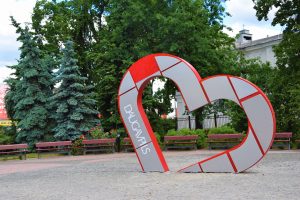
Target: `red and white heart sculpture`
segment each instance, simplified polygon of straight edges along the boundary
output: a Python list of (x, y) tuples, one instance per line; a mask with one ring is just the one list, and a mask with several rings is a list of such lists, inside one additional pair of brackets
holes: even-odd
[(152, 54), (142, 58), (133, 64), (126, 72), (121, 82), (118, 95), (119, 111), (124, 124), (130, 137), (143, 172), (148, 172), (152, 171), (165, 172), (169, 170), (167, 164), (142, 106), (142, 97), (143, 89), (151, 79), (161, 76), (171, 79), (177, 86), (183, 97), (186, 105), (190, 111), (197, 109), (218, 99), (226, 99), (236, 102), (245, 112), (248, 119), (248, 129), (247, 136), (239, 145), (184, 168), (178, 171), (185, 172), (241, 172), (246, 170), (254, 165), (264, 157), (271, 146), (274, 138), (275, 128), (275, 116), (272, 106), (264, 93), (254, 84), (242, 78), (229, 75), (218, 75), (202, 79), (193, 66), (186, 61), (178, 57), (167, 54)]

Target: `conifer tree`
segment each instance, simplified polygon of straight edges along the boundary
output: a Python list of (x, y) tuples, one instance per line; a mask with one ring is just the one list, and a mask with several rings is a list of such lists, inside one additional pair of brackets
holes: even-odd
[(90, 91), (93, 89), (93, 85), (87, 85), (86, 82), (87, 78), (82, 76), (79, 71), (79, 67), (77, 65), (77, 61), (75, 58), (75, 53), (73, 47), (73, 42), (69, 41), (65, 43), (65, 47), (63, 50), (63, 55), (60, 64), (60, 68), (55, 79), (60, 85), (56, 90), (53, 95), (51, 104), (55, 109), (56, 113), (53, 113), (53, 117), (56, 121), (57, 125), (54, 129), (55, 134), (55, 138), (61, 140), (74, 140), (76, 139), (96, 125), (100, 121), (96, 118), (98, 113), (95, 109), (96, 101), (93, 99), (94, 93)]
[(12, 87), (7, 100), (11, 105), (13, 118), (17, 121), (17, 135), (16, 142), (25, 142), (32, 146), (38, 141), (42, 141), (44, 136), (47, 132), (49, 115), (48, 111), (46, 107), (51, 93), (52, 81), (51, 83), (52, 76), (47, 67), (43, 61), (41, 50), (37, 46), (37, 38), (34, 37), (27, 26), (23, 30), (20, 26), (12, 17), (12, 23), (17, 29), (17, 31), (20, 35), (18, 39), (22, 44), (20, 48), (21, 54), (17, 65), (11, 67), (16, 70), (16, 78), (7, 81)]

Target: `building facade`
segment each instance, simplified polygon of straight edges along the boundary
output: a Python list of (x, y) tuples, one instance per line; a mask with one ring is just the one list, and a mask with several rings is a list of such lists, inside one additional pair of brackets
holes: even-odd
[(261, 60), (263, 62), (269, 62), (271, 66), (275, 66), (276, 64), (276, 58), (273, 49), (274, 46), (279, 44), (282, 40), (282, 34), (277, 35), (257, 40), (252, 40), (252, 34), (250, 34), (249, 30), (243, 30), (239, 31), (239, 36), (235, 43), (236, 49), (237, 49), (244, 53), (245, 57), (250, 59), (251, 58), (257, 58)]

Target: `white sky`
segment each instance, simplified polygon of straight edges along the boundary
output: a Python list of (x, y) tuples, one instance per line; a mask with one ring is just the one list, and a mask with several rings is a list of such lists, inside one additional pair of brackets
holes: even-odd
[(252, 0), (228, 0), (225, 5), (226, 7), (226, 11), (230, 13), (232, 17), (225, 18), (224, 23), (233, 29), (232, 33), (226, 30), (225, 31), (226, 33), (233, 37), (237, 35), (239, 31), (243, 29), (243, 25), (246, 30), (249, 30), (252, 35), (252, 39), (255, 40), (267, 37), (268, 36), (278, 35), (282, 32), (282, 28), (279, 26), (271, 26), (271, 23), (274, 17), (276, 10), (274, 9), (270, 12), (268, 21), (258, 21), (255, 15), (256, 12), (253, 7), (254, 7)]
[(19, 56), (18, 48), (20, 45), (16, 40), (17, 36), (15, 32), (15, 28), (11, 24), (9, 16), (14, 16), (16, 20), (20, 23), (29, 22), (31, 17), (33, 7), (36, 1), (37, 0), (2, 0), (0, 8), (0, 83), (2, 83), (4, 79), (8, 77), (11, 72), (6, 66), (9, 65), (16, 64), (16, 60)]
[[(8, 77), (11, 71), (5, 66), (15, 64), (19, 56), (18, 48), (20, 45), (16, 40), (17, 36), (15, 32), (15, 28), (10, 25), (11, 24), (9, 16), (13, 15), (19, 23), (30, 22), (33, 7), (36, 1), (37, 0), (2, 0), (0, 8), (0, 84)], [(280, 27), (273, 27), (270, 25), (271, 21), (265, 22), (258, 22), (255, 15), (255, 10), (253, 9), (253, 5), (252, 0), (229, 0), (226, 4), (227, 12), (231, 13), (232, 17), (224, 19), (225, 24), (233, 29), (233, 32), (224, 31), (233, 37), (244, 27), (250, 31), (253, 35), (253, 40), (257, 39), (278, 34), (282, 32)], [(272, 14), (269, 19), (273, 19)]]

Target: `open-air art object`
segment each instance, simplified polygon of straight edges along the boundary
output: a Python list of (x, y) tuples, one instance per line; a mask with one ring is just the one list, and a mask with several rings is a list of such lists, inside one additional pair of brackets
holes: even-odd
[(235, 173), (245, 171), (260, 161), (265, 156), (272, 144), (274, 138), (275, 128), (275, 117), (273, 109), (266, 95), (254, 84), (242, 78), (229, 75), (218, 75), (202, 79), (193, 66), (186, 61), (178, 57), (167, 54), (152, 54), (142, 58), (133, 64), (126, 72), (121, 82), (118, 95), (119, 110), (124, 124), (130, 137), (143, 172), (149, 172), (154, 171), (165, 172), (169, 169), (146, 115), (142, 105), (142, 96), (143, 90), (149, 81), (154, 78), (161, 76), (170, 79), (176, 84), (184, 99), (186, 105), (189, 111), (195, 110), (218, 99), (225, 99), (233, 101), (239, 105), (246, 113), (248, 120), (248, 129), (247, 136), (239, 145), (179, 170), (181, 172), (231, 172)]

